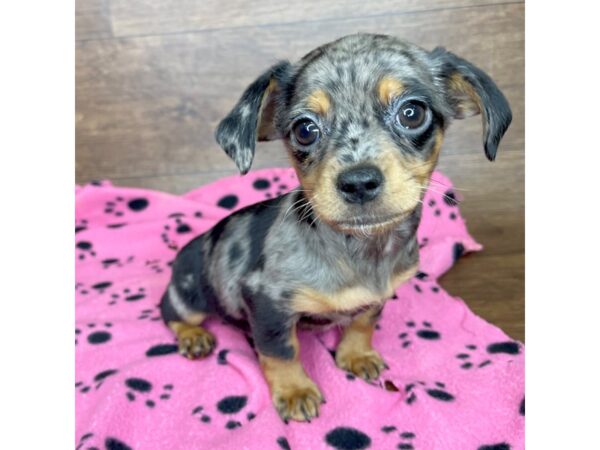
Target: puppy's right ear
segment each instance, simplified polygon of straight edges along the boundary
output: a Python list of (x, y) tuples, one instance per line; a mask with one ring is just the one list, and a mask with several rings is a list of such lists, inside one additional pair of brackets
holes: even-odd
[(271, 140), (280, 137), (275, 127), (274, 121), (275, 103), (277, 96), (281, 88), (280, 84), (285, 80), (291, 67), (290, 62), (282, 61), (269, 69), (248, 86), (239, 101), (228, 115), (220, 122), (215, 133), (216, 140), (228, 155), (233, 159), (242, 175), (246, 174), (250, 168), (254, 157), (256, 140)]

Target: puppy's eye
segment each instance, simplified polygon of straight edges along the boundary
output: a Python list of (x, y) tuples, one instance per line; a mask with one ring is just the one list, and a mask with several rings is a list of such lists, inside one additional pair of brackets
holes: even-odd
[(425, 121), (427, 117), (426, 105), (416, 101), (408, 101), (402, 104), (397, 115), (397, 119), (401, 126), (407, 129), (412, 129), (419, 128)]
[(312, 121), (308, 119), (305, 119), (300, 121), (294, 125), (293, 130), (294, 136), (297, 143), (303, 146), (308, 146), (314, 143), (319, 139), (320, 135), (320, 131), (317, 125)]

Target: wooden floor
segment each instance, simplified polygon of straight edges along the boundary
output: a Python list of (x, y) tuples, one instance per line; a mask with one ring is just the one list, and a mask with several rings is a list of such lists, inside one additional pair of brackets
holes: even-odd
[[(107, 178), (120, 185), (144, 187), (180, 193), (217, 178), (236, 173), (234, 165), (215, 144), (212, 131), (244, 89), (264, 68), (280, 59), (295, 59), (323, 42), (358, 31), (393, 34), (429, 49), (441, 45), (481, 67), (494, 78), (511, 103), (514, 119), (494, 164), (488, 162), (482, 153), (480, 117), (455, 122), (447, 134), (439, 168), (451, 177), (464, 197), (462, 208), (473, 236), (486, 247), (483, 252), (462, 258), (441, 282), (450, 293), (464, 298), (475, 312), (504, 329), (511, 337), (524, 341), (524, 3), (489, 0), (393, 0), (305, 1), (296, 3), (267, 0), (244, 1), (240, 0), (76, 0), (76, 182)], [(280, 143), (259, 144), (254, 168), (287, 165)]]

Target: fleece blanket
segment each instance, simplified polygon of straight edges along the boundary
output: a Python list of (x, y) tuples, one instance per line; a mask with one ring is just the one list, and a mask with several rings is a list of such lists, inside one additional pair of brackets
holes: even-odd
[(340, 330), (300, 332), (301, 359), (308, 374), (318, 384), (326, 399), (319, 418), (310, 423), (282, 422), (274, 409), (254, 351), (242, 332), (213, 318), (206, 324), (219, 341), (213, 354), (202, 360), (189, 361), (178, 354), (174, 338), (159, 317), (158, 303), (170, 278), (170, 265), (178, 249), (236, 209), (292, 189), (299, 183), (291, 169), (269, 169), (223, 179), (180, 196), (146, 190), (116, 187), (105, 181), (76, 187), (76, 348), (76, 448), (121, 450), (176, 449), (326, 449), (503, 450), (524, 448), (524, 346), (510, 339), (502, 331), (473, 314), (461, 299), (448, 295), (436, 280), (462, 255), (482, 248), (468, 233), (458, 208), (458, 197), (448, 179), (436, 171), (424, 200), (424, 214), (418, 233), (421, 256), (420, 271), (387, 302), (372, 342), (390, 367), (377, 382), (368, 383), (337, 368), (333, 357)]

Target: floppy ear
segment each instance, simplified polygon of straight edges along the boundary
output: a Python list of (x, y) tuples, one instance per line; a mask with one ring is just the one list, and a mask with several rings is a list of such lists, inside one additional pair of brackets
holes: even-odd
[(280, 89), (279, 84), (291, 66), (289, 62), (283, 61), (269, 69), (256, 79), (252, 84), (248, 86), (240, 99), (229, 114), (221, 121), (216, 130), (215, 137), (218, 143), (235, 162), (241, 174), (246, 174), (251, 166), (255, 151), (256, 140), (271, 140), (280, 137), (274, 124), (275, 101)]
[(512, 115), (508, 101), (490, 77), (480, 69), (465, 60), (438, 46), (430, 54), (440, 71), (439, 75), (445, 83), (447, 99), (454, 113), (455, 118), (460, 119), (481, 113), (483, 125), (483, 141), (486, 156), (491, 162), (495, 159), (499, 142), (511, 123)]

